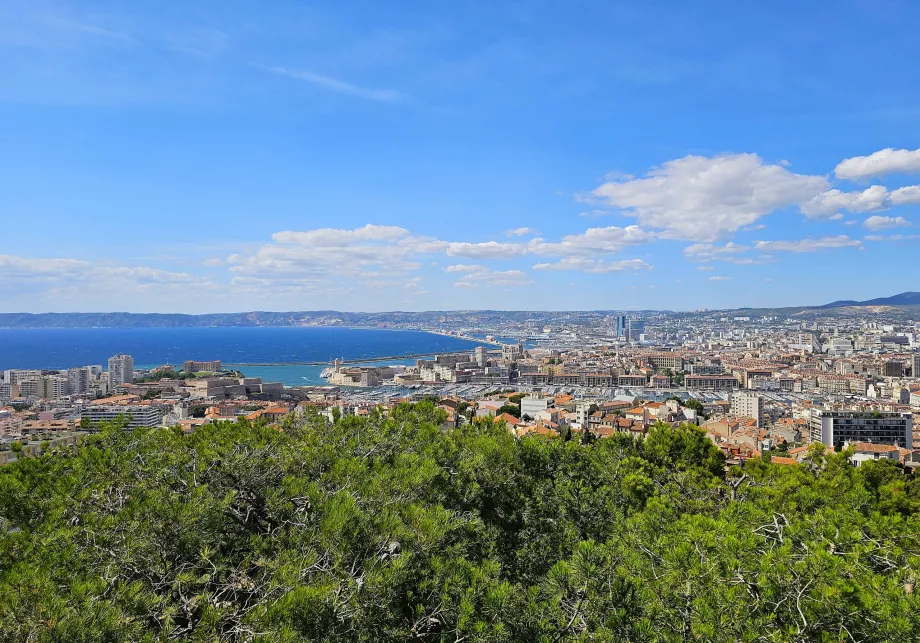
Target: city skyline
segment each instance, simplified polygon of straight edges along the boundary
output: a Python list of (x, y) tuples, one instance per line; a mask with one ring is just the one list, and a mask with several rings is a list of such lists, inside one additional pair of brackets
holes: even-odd
[(0, 312), (228, 312), (254, 310), (680, 310), (813, 305), (919, 290), (910, 270), (920, 237), (919, 71), (908, 64), (919, 7), (906, 2), (846, 2), (827, 12), (783, 1), (767, 7), (712, 7), (707, 13), (670, 2), (639, 6), (585, 3), (577, 13), (543, 4), (401, 5), (399, 9), (360, 2), (329, 9), (290, 4), (253, 9), (237, 2), (151, 12), (117, 3), (14, 2), (0, 10), (0, 169), (6, 178), (0, 200), (5, 242), (0, 250)]

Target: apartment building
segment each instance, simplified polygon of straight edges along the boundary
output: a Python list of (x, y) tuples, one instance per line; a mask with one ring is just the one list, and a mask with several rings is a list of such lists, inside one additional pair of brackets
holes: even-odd
[(109, 389), (113, 391), (120, 385), (133, 383), (134, 379), (134, 365), (133, 358), (129, 355), (120, 354), (109, 358), (108, 363), (108, 375)]
[(685, 379), (685, 385), (688, 389), (711, 390), (731, 390), (740, 388), (740, 383), (736, 377), (724, 375), (688, 375)]
[(127, 428), (138, 428), (142, 427), (149, 428), (160, 426), (162, 419), (160, 411), (151, 406), (126, 405), (110, 405), (108, 406), (96, 406), (85, 409), (82, 414), (82, 418), (86, 418), (93, 423), (114, 421), (123, 416), (128, 420)]
[(756, 422), (756, 426), (759, 428), (763, 427), (765, 423), (764, 404), (764, 399), (762, 395), (747, 391), (739, 391), (732, 394), (730, 400), (730, 415), (737, 417), (753, 418)]
[(837, 411), (821, 410), (812, 410), (809, 425), (811, 440), (833, 447), (848, 442), (866, 442), (893, 445), (908, 449), (912, 448), (912, 417), (910, 413), (888, 412), (873, 412), (850, 410)]

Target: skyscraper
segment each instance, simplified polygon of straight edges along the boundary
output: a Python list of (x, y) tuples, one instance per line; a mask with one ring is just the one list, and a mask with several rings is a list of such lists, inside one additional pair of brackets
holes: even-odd
[(624, 315), (618, 315), (616, 318), (616, 334), (617, 338), (622, 338), (626, 336), (627, 328), (627, 317)]
[(89, 388), (90, 370), (88, 367), (80, 367), (78, 368), (72, 368), (67, 370), (68, 388), (69, 393), (73, 395), (79, 395), (87, 392)]
[(630, 319), (627, 323), (627, 339), (631, 342), (636, 342), (640, 341), (640, 336), (645, 333), (645, 325), (644, 321), (636, 319)]
[(119, 385), (134, 382), (134, 371), (133, 358), (129, 355), (120, 354), (109, 358), (108, 363), (108, 377), (110, 390), (114, 391)]

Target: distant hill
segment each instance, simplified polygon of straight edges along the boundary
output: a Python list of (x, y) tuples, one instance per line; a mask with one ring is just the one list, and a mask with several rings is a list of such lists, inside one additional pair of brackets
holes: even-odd
[(837, 301), (817, 307), (820, 308), (833, 308), (863, 306), (907, 306), (920, 305), (920, 292), (914, 292), (910, 291), (888, 297), (880, 298), (863, 301), (847, 300)]

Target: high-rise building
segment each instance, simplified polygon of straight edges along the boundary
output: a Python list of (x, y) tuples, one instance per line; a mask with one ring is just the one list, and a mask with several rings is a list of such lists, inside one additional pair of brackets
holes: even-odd
[(43, 388), (41, 379), (30, 379), (28, 380), (24, 380), (12, 385), (14, 389), (18, 387), (19, 397), (26, 398), (37, 398), (42, 397)]
[(42, 376), (42, 371), (38, 370), (8, 370), (4, 372), (4, 378), (5, 382), (12, 385), (21, 383), (19, 382), (40, 380)]
[(474, 351), (475, 359), (476, 362), (479, 367), (484, 367), (486, 364), (486, 350), (484, 346), (477, 346)]
[(882, 412), (869, 412), (848, 410), (842, 411), (817, 410), (812, 412), (810, 422), (810, 434), (812, 441), (820, 442), (828, 446), (837, 446), (847, 442), (870, 442), (876, 444), (889, 444), (908, 449), (912, 448), (912, 415), (908, 413)]
[(68, 394), (68, 378), (63, 376), (46, 376), (41, 379), (41, 386), (40, 397), (51, 400), (60, 399)]
[(754, 418), (757, 422), (757, 426), (762, 427), (764, 423), (764, 399), (761, 395), (748, 391), (740, 391), (732, 393), (730, 400), (730, 414), (739, 417)]
[(625, 338), (627, 330), (627, 317), (624, 315), (618, 315), (616, 318), (616, 336), (619, 338)]
[(627, 339), (631, 342), (637, 342), (641, 340), (641, 335), (645, 333), (645, 325), (644, 321), (637, 319), (629, 319), (627, 323)]
[(913, 378), (920, 378), (920, 353), (911, 356), (912, 374)]
[(109, 358), (108, 363), (108, 378), (110, 391), (114, 391), (119, 385), (133, 383), (134, 379), (134, 371), (133, 358), (129, 355), (120, 354)]
[(89, 367), (81, 367), (79, 368), (72, 368), (67, 370), (68, 390), (71, 395), (81, 395), (89, 391), (90, 371)]

